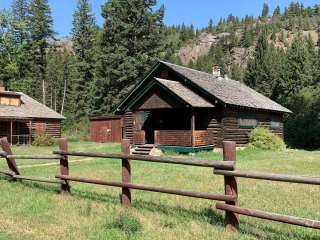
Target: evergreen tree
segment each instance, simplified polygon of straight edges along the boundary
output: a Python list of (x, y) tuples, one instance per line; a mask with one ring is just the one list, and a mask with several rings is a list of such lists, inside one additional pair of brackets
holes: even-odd
[(1, 10), (0, 13), (0, 79), (5, 87), (8, 88), (10, 87), (12, 81), (16, 78), (18, 73), (18, 69), (16, 60), (15, 56), (17, 55), (18, 48), (15, 40), (13, 27), (12, 20), (12, 16), (9, 11)]
[(264, 3), (263, 6), (261, 16), (262, 20), (263, 19), (267, 18), (269, 13), (269, 7), (267, 3)]
[(268, 45), (266, 35), (262, 34), (259, 38), (256, 48), (254, 58), (249, 61), (245, 78), (245, 83), (259, 92), (275, 100), (282, 96), (282, 92), (281, 92), (284, 79), (283, 71), (285, 59), (285, 55), (283, 51), (277, 49), (272, 45)]
[(30, 52), (30, 44), (31, 42), (29, 28), (29, 21), (28, 17), (29, 11), (29, 0), (13, 0), (12, 5), (12, 25), (13, 33), (15, 41), (15, 45), (16, 53), (14, 57), (16, 62), (17, 69), (17, 73), (16, 77), (11, 80), (10, 88), (16, 91), (20, 91), (30, 95), (34, 95), (34, 89), (30, 86), (33, 78), (32, 67), (32, 61)]
[(281, 16), (281, 11), (280, 6), (277, 6), (274, 11), (273, 13), (273, 17), (277, 17)]
[(213, 21), (214, 20), (210, 19), (208, 25), (208, 32), (211, 33), (213, 32)]
[(100, 48), (96, 71), (94, 87), (92, 95), (92, 113), (97, 114), (105, 114), (112, 111), (119, 102), (129, 91), (132, 86), (140, 80), (145, 73), (146, 69), (149, 69), (164, 51), (162, 38), (164, 9), (163, 5), (159, 10), (152, 10), (156, 4), (155, 0), (146, 1), (142, 0), (130, 0), (126, 1), (114, 0), (110, 0), (104, 5), (102, 14), (105, 19), (100, 42)]
[(73, 27), (72, 32), (73, 48), (75, 55), (75, 61), (74, 66), (75, 70), (72, 77), (74, 78), (72, 88), (71, 99), (73, 106), (73, 117), (77, 119), (81, 118), (87, 115), (89, 110), (89, 105), (88, 101), (90, 88), (92, 84), (94, 72), (94, 46), (96, 34), (95, 20), (88, 0), (79, 0), (77, 8), (73, 16)]
[(28, 23), (28, 16), (29, 8), (28, 1), (26, 0), (13, 0), (12, 5), (13, 22), (14, 26), (13, 27), (14, 29), (16, 42), (22, 45), (28, 40), (29, 40)]
[[(32, 45), (32, 52), (34, 64), (34, 68), (35, 76), (37, 81), (34, 85), (34, 89), (37, 90), (40, 84), (42, 89), (34, 96), (40, 99), (40, 95), (42, 95), (42, 99), (43, 104), (46, 104), (46, 67), (47, 63), (46, 58), (48, 45), (49, 47), (48, 40), (53, 38), (55, 33), (52, 28), (53, 22), (51, 15), (51, 11), (47, 0), (32, 0), (30, 6), (30, 10), (29, 23)], [(41, 92), (42, 90), (42, 94), (38, 94)]]
[(312, 63), (310, 59), (310, 55), (300, 35), (294, 39), (292, 44), (287, 53), (286, 66), (284, 70), (287, 75), (283, 87), (284, 93), (286, 97), (295, 93), (302, 88), (307, 86), (312, 83)]

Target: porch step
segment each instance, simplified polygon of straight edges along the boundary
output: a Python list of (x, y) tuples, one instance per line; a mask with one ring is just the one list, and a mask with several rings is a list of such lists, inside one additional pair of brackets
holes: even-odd
[(143, 145), (139, 145), (135, 147), (132, 153), (132, 154), (139, 155), (150, 155), (151, 150), (153, 149), (154, 145), (150, 144), (145, 144)]

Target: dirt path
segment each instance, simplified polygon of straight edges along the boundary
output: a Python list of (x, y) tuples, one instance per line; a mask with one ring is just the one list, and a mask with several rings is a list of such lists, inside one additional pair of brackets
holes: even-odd
[[(57, 162), (53, 163), (50, 163), (36, 164), (25, 165), (19, 166), (19, 169), (29, 168), (38, 167), (52, 166), (59, 165), (59, 163)], [(84, 158), (86, 159), (77, 160), (69, 161), (69, 163), (78, 163), (88, 161), (92, 161), (92, 158)]]

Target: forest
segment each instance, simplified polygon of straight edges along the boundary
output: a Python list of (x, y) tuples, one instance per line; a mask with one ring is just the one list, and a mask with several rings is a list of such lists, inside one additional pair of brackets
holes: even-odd
[[(67, 117), (64, 126), (69, 131), (85, 131), (89, 116), (110, 114), (119, 102), (154, 63), (158, 58), (204, 71), (210, 72), (214, 64), (220, 66), (222, 73), (244, 83), (292, 110), (293, 114), (286, 116), (285, 123), (285, 133), (287, 144), (292, 147), (311, 149), (315, 149), (320, 147), (320, 18), (320, 5), (306, 7), (297, 2), (293, 2), (284, 9), (277, 8), (271, 13), (268, 5), (264, 3), (259, 17), (247, 16), (241, 19), (231, 14), (215, 24), (209, 18), (207, 27), (200, 29), (185, 25), (169, 26), (164, 24), (165, 6), (156, 7), (156, 1), (130, 0), (126, 1), (108, 0), (102, 7), (103, 27), (98, 26), (88, 0), (79, 0), (73, 16), (73, 27), (66, 45), (62, 39), (57, 39), (58, 35), (53, 28), (53, 20), (48, 0), (12, 0), (11, 9), (0, 11), (0, 81), (9, 90), (24, 92)], [(181, 60), (179, 50), (185, 46), (198, 43), (204, 34), (223, 36), (210, 47), (209, 51), (186, 63)], [(232, 53), (237, 49), (243, 49), (247, 54), (245, 60), (238, 62), (234, 61)]]

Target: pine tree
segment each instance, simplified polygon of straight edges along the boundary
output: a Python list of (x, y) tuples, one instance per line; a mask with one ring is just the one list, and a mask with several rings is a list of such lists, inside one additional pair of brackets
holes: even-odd
[(4, 10), (0, 10), (0, 79), (3, 85), (7, 88), (9, 88), (13, 80), (17, 77), (18, 69), (15, 57), (17, 53), (18, 47), (15, 40), (12, 21), (12, 16), (9, 12)]
[(52, 28), (53, 22), (51, 15), (51, 11), (47, 0), (32, 0), (30, 6), (30, 10), (29, 23), (32, 45), (32, 52), (35, 69), (34, 67), (35, 76), (37, 81), (34, 86), (34, 89), (37, 89), (40, 84), (42, 89), (38, 92), (42, 92), (42, 94), (35, 94), (35, 97), (40, 98), (40, 95), (42, 95), (42, 100), (43, 104), (46, 104), (46, 67), (47, 63), (46, 58), (48, 45), (49, 47), (48, 41), (54, 37), (55, 33)]
[(211, 33), (213, 32), (213, 21), (214, 20), (210, 19), (208, 25), (208, 32)]
[(293, 94), (300, 90), (300, 89), (309, 85), (312, 83), (312, 64), (308, 50), (303, 42), (302, 37), (298, 35), (294, 40), (292, 44), (287, 53), (286, 66), (284, 70), (287, 74), (285, 83), (283, 87), (286, 97)]
[(14, 26), (13, 27), (14, 29), (16, 42), (22, 45), (23, 43), (24, 45), (27, 40), (29, 40), (28, 23), (28, 16), (29, 8), (28, 1), (26, 0), (13, 0), (12, 5), (13, 22)]
[(277, 6), (274, 11), (273, 13), (273, 17), (277, 17), (281, 16), (281, 11), (280, 6)]
[(29, 11), (29, 0), (14, 0), (12, 3), (12, 25), (13, 33), (15, 41), (15, 46), (16, 52), (14, 56), (16, 62), (17, 70), (17, 74), (12, 80), (10, 84), (10, 88), (16, 91), (20, 91), (30, 95), (34, 95), (34, 88), (30, 86), (33, 78), (32, 67), (32, 61), (30, 52), (30, 41), (31, 43), (29, 28), (29, 21), (28, 17)]
[(96, 72), (92, 103), (93, 113), (105, 114), (112, 111), (133, 85), (138, 82), (145, 73), (154, 63), (157, 58), (164, 52), (162, 38), (164, 9), (163, 5), (159, 10), (153, 10), (156, 4), (155, 0), (146, 1), (142, 0), (130, 0), (126, 1), (114, 0), (109, 0), (103, 7), (103, 16), (105, 19), (100, 42), (100, 48)]
[(283, 94), (281, 92), (284, 79), (283, 72), (284, 64), (285, 60), (285, 56), (284, 52), (267, 43), (266, 34), (262, 34), (259, 38), (256, 48), (254, 58), (249, 61), (246, 74), (244, 79), (246, 84), (255, 89), (259, 92), (275, 100), (276, 100)]
[(263, 19), (267, 18), (269, 13), (269, 7), (267, 3), (264, 3), (263, 6), (261, 16), (262, 20)]
[(94, 47), (96, 35), (96, 31), (95, 20), (88, 0), (79, 0), (78, 4), (77, 9), (73, 16), (73, 27), (72, 32), (73, 48), (75, 55), (75, 61), (74, 65), (75, 71), (72, 89), (71, 98), (72, 103), (74, 112), (73, 117), (77, 119), (81, 118), (87, 115), (89, 111), (89, 105), (88, 101), (90, 88), (92, 84), (94, 71), (94, 65), (95, 61), (94, 56)]

